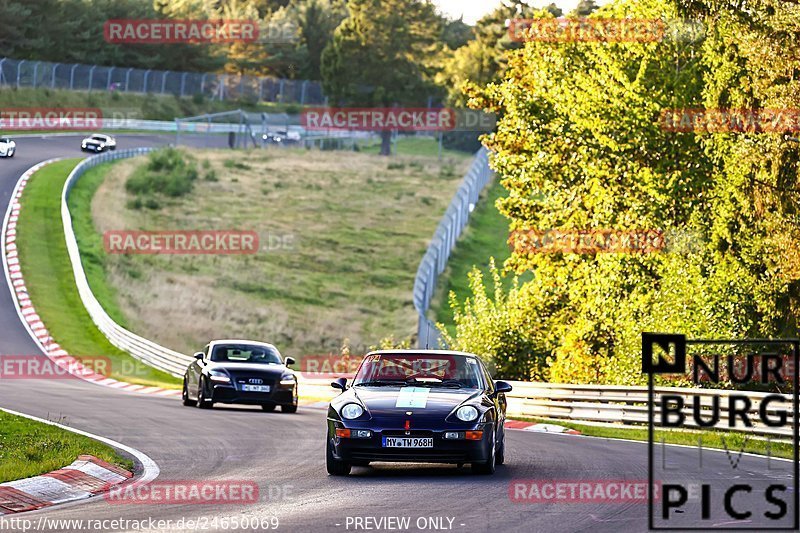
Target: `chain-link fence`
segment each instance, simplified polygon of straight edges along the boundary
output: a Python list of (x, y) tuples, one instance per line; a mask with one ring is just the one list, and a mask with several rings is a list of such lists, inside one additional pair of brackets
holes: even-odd
[(0, 86), (29, 87), (44, 87), (53, 89), (114, 91), (147, 94), (170, 94), (181, 96), (203, 95), (211, 99), (277, 102), (304, 105), (326, 105), (320, 82), (305, 80), (293, 80), (265, 77), (155, 70), (80, 64), (69, 64), (22, 60), (3, 57), (0, 61)]

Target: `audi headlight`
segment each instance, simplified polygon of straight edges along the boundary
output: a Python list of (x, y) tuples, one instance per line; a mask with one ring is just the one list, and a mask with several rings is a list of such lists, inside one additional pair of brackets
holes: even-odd
[(359, 418), (364, 412), (364, 409), (359, 405), (354, 403), (350, 403), (341, 408), (341, 414), (343, 418), (351, 420)]
[(472, 406), (463, 406), (456, 410), (456, 416), (460, 421), (470, 422), (475, 420), (478, 418), (479, 414), (478, 410)]
[(283, 385), (294, 385), (296, 381), (294, 375), (292, 374), (286, 374), (281, 377), (280, 384)]
[(209, 373), (210, 379), (215, 382), (230, 383), (230, 377), (225, 373), (221, 371), (217, 370), (211, 370)]

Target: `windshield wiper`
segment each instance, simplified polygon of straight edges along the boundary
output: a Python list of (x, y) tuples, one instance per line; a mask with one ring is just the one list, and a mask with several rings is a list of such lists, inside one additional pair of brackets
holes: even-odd
[(444, 382), (418, 382), (414, 383), (414, 386), (442, 387), (462, 388), (464, 386), (460, 383), (455, 381), (446, 381)]
[(404, 382), (398, 381), (384, 381), (376, 380), (374, 381), (368, 381), (357, 383), (353, 386), (400, 386), (404, 385)]

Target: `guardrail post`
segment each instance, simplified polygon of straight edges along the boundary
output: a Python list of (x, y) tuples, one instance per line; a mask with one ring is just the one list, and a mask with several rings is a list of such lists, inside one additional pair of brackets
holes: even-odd
[(51, 89), (55, 88), (56, 75), (56, 71), (60, 63), (54, 63), (51, 72)]
[(38, 68), (40, 63), (41, 62), (37, 61), (34, 64), (34, 70), (32, 88), (36, 88), (38, 73)]
[(134, 68), (129, 68), (126, 73), (125, 80), (125, 91), (128, 92), (129, 90), (130, 75), (133, 69)]
[(181, 77), (180, 94), (181, 97), (183, 97), (185, 93), (185, 81), (188, 74), (187, 72), (184, 72)]
[(109, 70), (107, 76), (107, 82), (106, 84), (107, 90), (111, 90), (111, 84), (112, 74), (114, 70), (115, 67), (111, 66)]

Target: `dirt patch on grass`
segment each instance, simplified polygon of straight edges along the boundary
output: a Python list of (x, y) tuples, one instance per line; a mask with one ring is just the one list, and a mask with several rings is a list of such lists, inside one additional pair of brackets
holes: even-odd
[(390, 334), (403, 339), (415, 333), (416, 317), (411, 298), (415, 271), (436, 226), (469, 164), (469, 158), (440, 161), (434, 158), (403, 156), (388, 158), (352, 152), (327, 152), (278, 149), (246, 152), (218, 151), (188, 151), (197, 160), (200, 176), (189, 195), (163, 201), (161, 209), (135, 209), (130, 205), (131, 195), (125, 191), (125, 181), (144, 159), (127, 160), (114, 165), (92, 201), (92, 216), (98, 233), (116, 230), (245, 230), (259, 233), (262, 248), (256, 255), (202, 256), (156, 255), (109, 255), (105, 257), (108, 280), (116, 290), (120, 308), (135, 332), (177, 350), (191, 354), (213, 338), (250, 338), (274, 342), (283, 352), (294, 355), (336, 352), (348, 338), (355, 354)]

